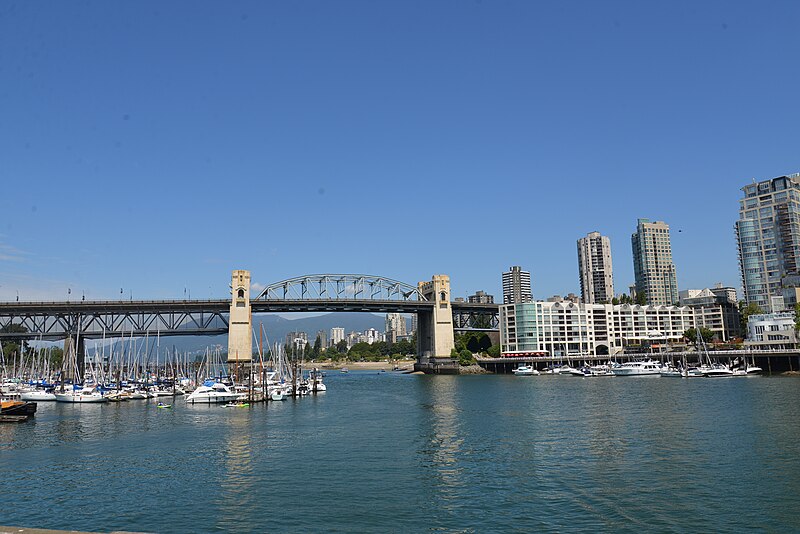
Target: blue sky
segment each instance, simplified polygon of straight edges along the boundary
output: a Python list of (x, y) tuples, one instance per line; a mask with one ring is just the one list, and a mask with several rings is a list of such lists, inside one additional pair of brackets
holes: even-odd
[(0, 10), (0, 299), (34, 300), (84, 294), (89, 298), (118, 298), (120, 288), (135, 298), (168, 298), (225, 296), (231, 269), (247, 268), (260, 285), (309, 273), (368, 273), (415, 283), (437, 273), (450, 274), (455, 295), (482, 289), (500, 296), (500, 272), (517, 263), (531, 272), (536, 297), (578, 292), (576, 239), (595, 229), (611, 237), (617, 293), (634, 281), (629, 240), (639, 216), (669, 222), (680, 288), (705, 287), (717, 282), (740, 286), (733, 228), (741, 186), (750, 181), (800, 171), (799, 41), (795, 38), (800, 8), (797, 2), (221, 2), (2, 2)]

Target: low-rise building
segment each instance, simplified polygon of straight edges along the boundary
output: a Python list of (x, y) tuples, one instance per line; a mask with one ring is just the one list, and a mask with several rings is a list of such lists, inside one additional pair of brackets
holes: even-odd
[(693, 289), (680, 291), (680, 305), (690, 307), (694, 312), (696, 325), (713, 331), (719, 340), (725, 342), (745, 336), (741, 329), (741, 315), (738, 308), (735, 289), (719, 285), (712, 289), (706, 288), (701, 290)]
[(552, 356), (594, 355), (617, 354), (623, 352), (626, 347), (647, 345), (655, 349), (662, 349), (671, 344), (683, 341), (685, 331), (695, 326), (695, 315), (691, 308), (684, 306), (655, 306), (595, 304), (584, 304), (565, 301), (553, 302), (537, 302), (500, 305), (500, 331), (503, 354), (548, 354)]
[(748, 317), (748, 338), (745, 344), (750, 348), (761, 350), (772, 350), (793, 349), (797, 347), (798, 339), (795, 323), (795, 312), (777, 312), (775, 313), (752, 315)]

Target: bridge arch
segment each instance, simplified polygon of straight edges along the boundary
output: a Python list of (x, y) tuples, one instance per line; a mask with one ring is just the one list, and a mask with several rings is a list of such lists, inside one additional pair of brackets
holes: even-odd
[(255, 300), (368, 300), (427, 301), (428, 299), (419, 291), (418, 287), (392, 279), (380, 276), (361, 274), (311, 274), (283, 280), (269, 285), (260, 292)]

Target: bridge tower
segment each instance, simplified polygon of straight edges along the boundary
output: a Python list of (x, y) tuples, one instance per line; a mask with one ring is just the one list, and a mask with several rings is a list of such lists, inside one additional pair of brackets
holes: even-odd
[(448, 374), (458, 374), (458, 362), (452, 359), (450, 354), (454, 346), (453, 320), (450, 293), (450, 280), (448, 275), (434, 275), (430, 282), (418, 282), (418, 289), (421, 295), (431, 302), (435, 303), (433, 311), (419, 313), (417, 319), (418, 361), (414, 368), (427, 373)]
[(251, 276), (248, 270), (233, 270), (231, 283), (232, 299), (230, 309), (228, 347), (228, 355), (227, 360), (229, 364), (249, 364), (252, 360), (252, 316), (250, 300), (250, 284)]

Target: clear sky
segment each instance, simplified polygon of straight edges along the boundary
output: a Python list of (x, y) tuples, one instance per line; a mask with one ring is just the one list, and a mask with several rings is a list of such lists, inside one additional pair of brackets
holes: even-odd
[(415, 283), (437, 273), (450, 274), (456, 296), (482, 289), (500, 296), (500, 272), (517, 263), (531, 272), (536, 297), (579, 291), (575, 240), (595, 229), (611, 237), (617, 293), (633, 282), (630, 238), (639, 217), (668, 221), (680, 288), (706, 287), (718, 282), (740, 286), (734, 232), (741, 187), (748, 182), (800, 171), (800, 41), (797, 37), (800, 2), (341, 1), (243, 2), (6, 2), (0, 10), (0, 300), (61, 299), (84, 292), (88, 298), (155, 298), (226, 296), (231, 269), (247, 268), (260, 285), (310, 273), (367, 273)]

